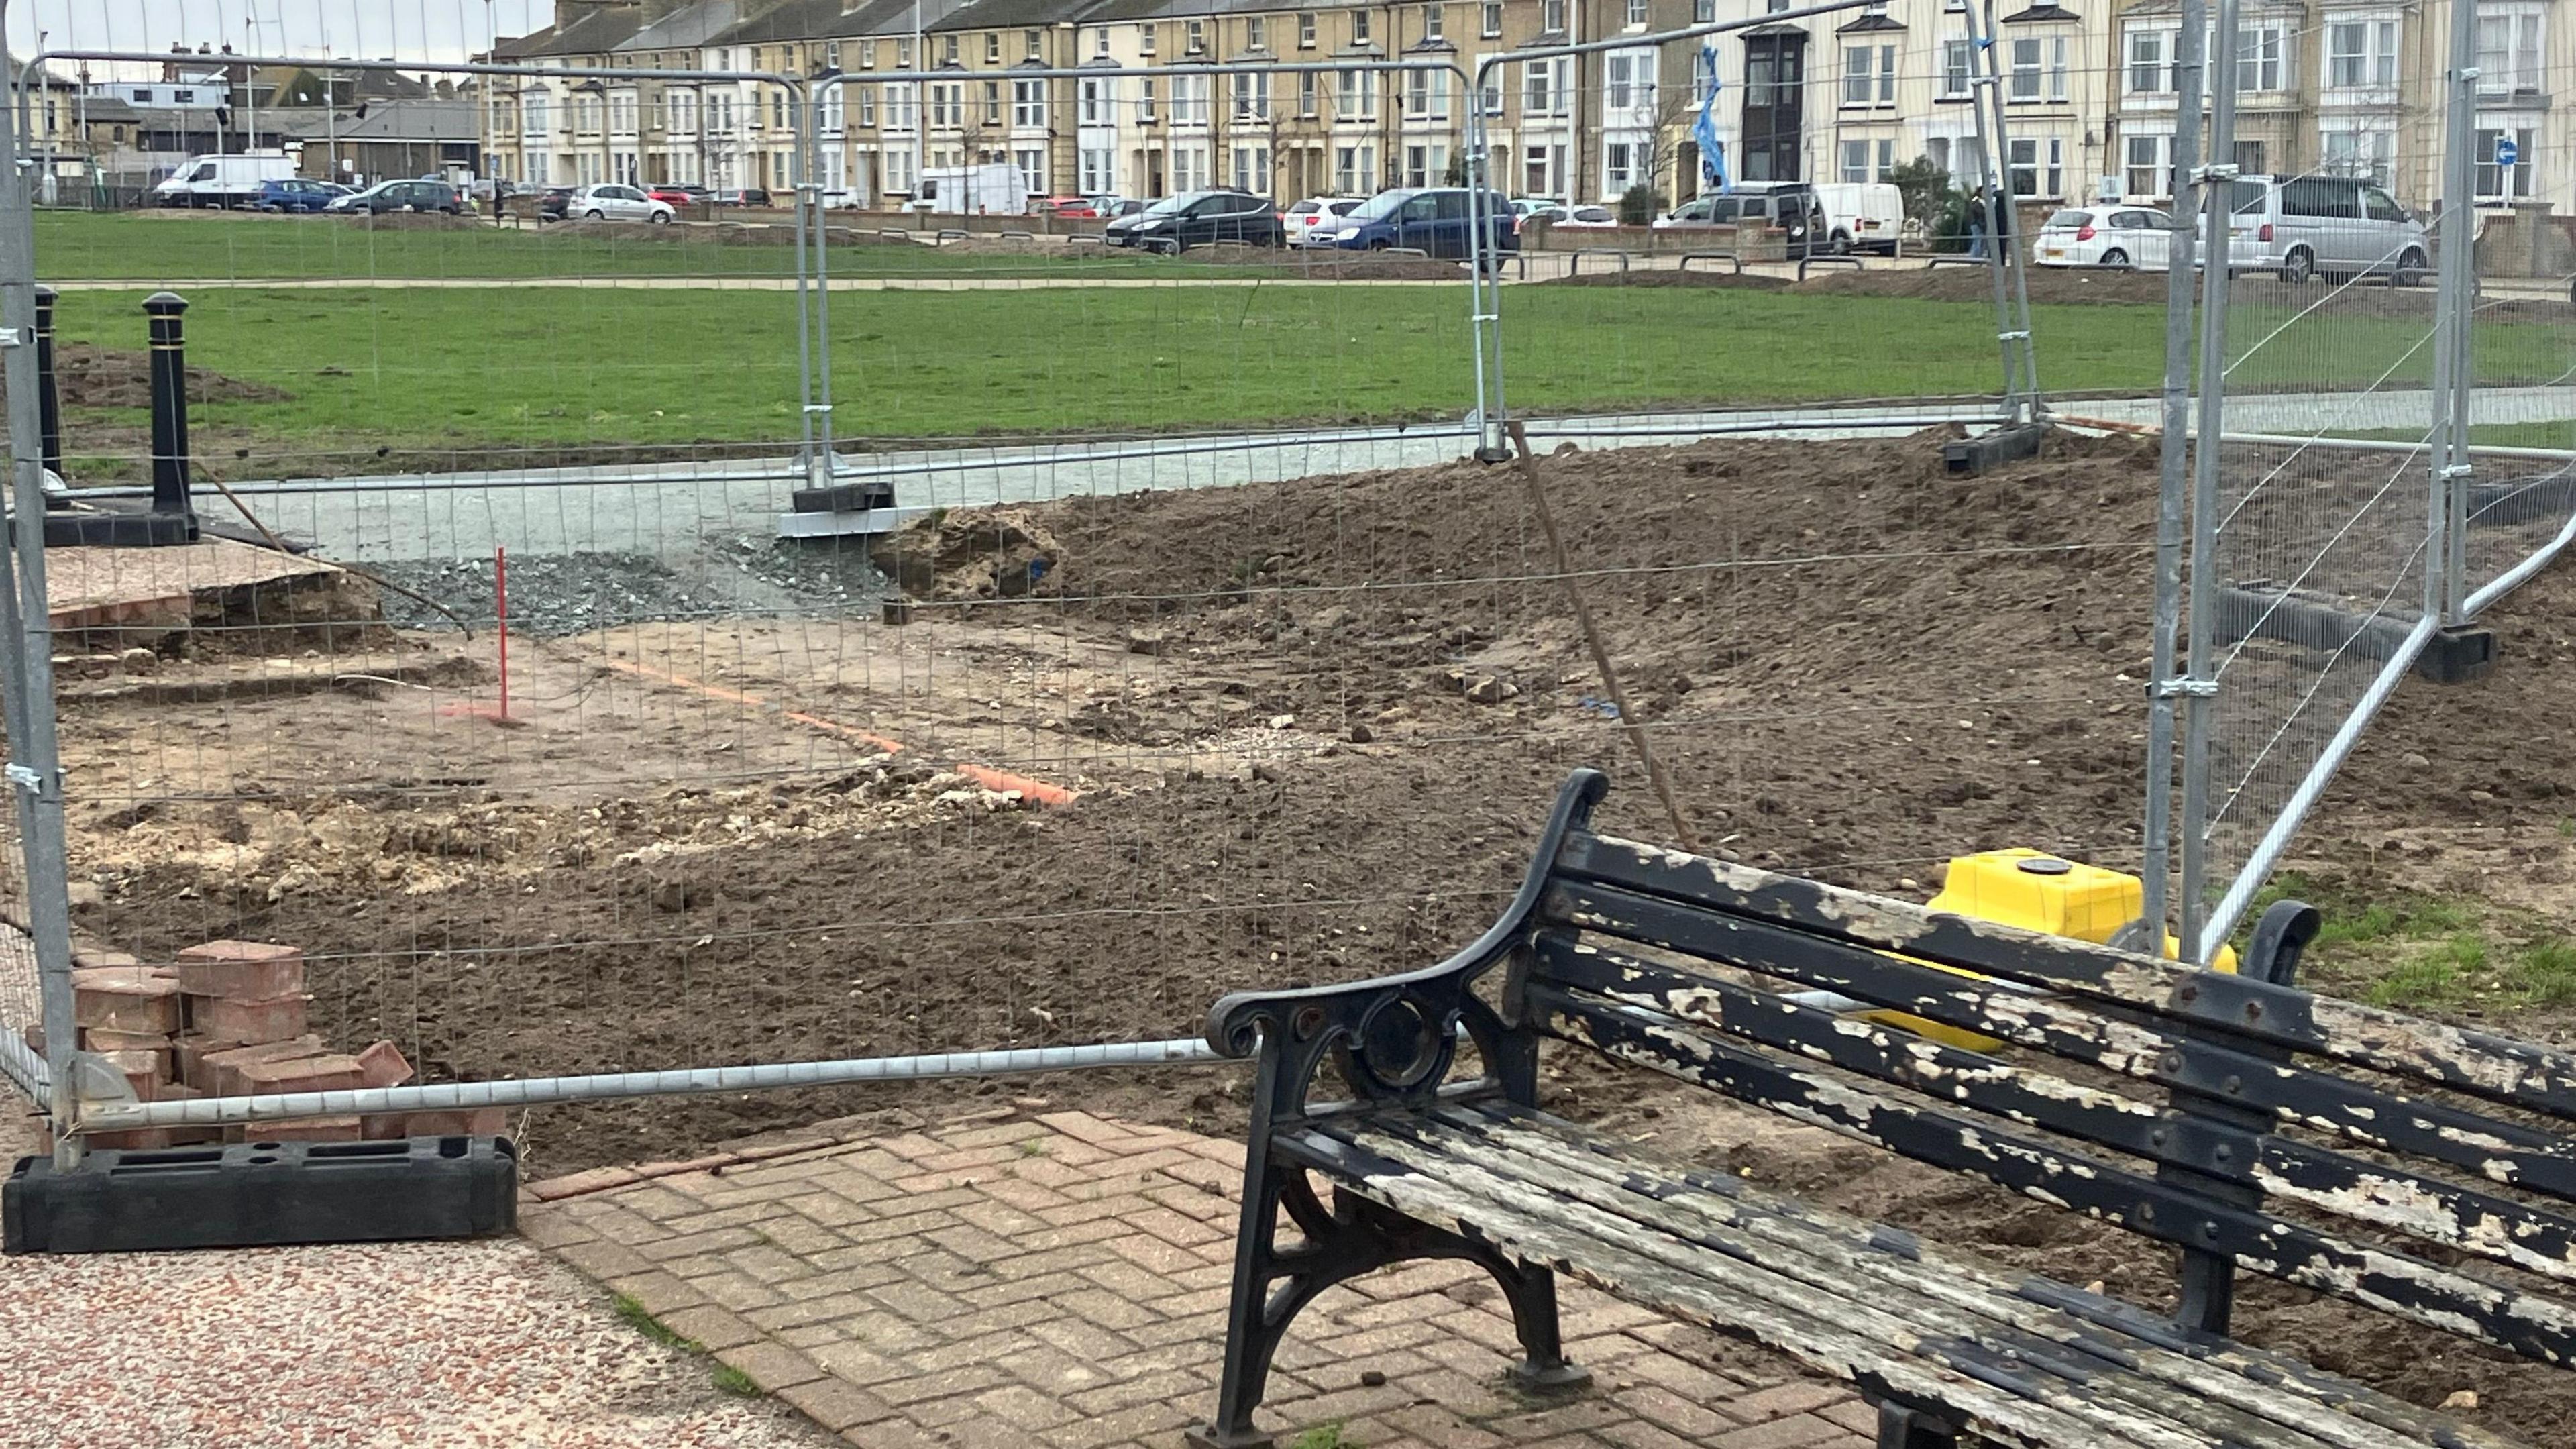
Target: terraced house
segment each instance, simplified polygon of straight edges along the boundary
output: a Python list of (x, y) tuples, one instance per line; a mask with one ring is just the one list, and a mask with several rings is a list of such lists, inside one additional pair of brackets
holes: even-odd
[[(900, 206), (925, 168), (999, 162), (1018, 166), (1030, 193), (1157, 196), (1222, 183), (1286, 198), (1463, 180), (1480, 127), (1489, 178), (1511, 193), (1607, 202), (1642, 184), (1677, 202), (1704, 184), (1694, 124), (1706, 99), (1731, 180), (1877, 181), (1921, 157), (1964, 179), (1983, 174), (1966, 0), (1881, 0), (1832, 15), (1765, 21), (1792, 0), (1441, 0), (1367, 4), (1301, 0), (559, 0), (555, 26), (499, 45), (496, 57), (567, 69), (765, 71), (812, 85), (821, 146), (813, 179), (834, 205)], [(2433, 190), (2447, 3), (2257, 0), (2247, 9), (2236, 158), (2248, 170), (2336, 169), (2376, 175), (2417, 205)], [(2035, 200), (2170, 196), (2176, 0), (2043, 0), (1999, 8), (1993, 55), (2008, 118), (1999, 165), (2017, 194)], [(524, 185), (620, 180), (788, 190), (797, 177), (795, 100), (788, 87), (759, 80), (666, 81), (568, 76), (495, 85), (486, 108), (487, 150), (501, 176)], [(2576, 63), (2547, 0), (2496, 0), (2481, 13), (2480, 200), (2534, 206), (2571, 191), (2570, 133), (2551, 83)], [(1651, 42), (1646, 37), (1716, 20), (1744, 23), (1711, 41)], [(1573, 57), (1570, 44), (1638, 39)]]

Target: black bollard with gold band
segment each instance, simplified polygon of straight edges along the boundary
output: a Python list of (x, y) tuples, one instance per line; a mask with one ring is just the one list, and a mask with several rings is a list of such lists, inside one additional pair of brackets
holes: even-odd
[(153, 513), (189, 517), (193, 512), (189, 494), (190, 465), (187, 430), (187, 409), (182, 318), (188, 303), (176, 294), (162, 290), (145, 299), (143, 306), (149, 319), (153, 503)]
[[(35, 337), (40, 405), (42, 466), (57, 479), (65, 477), (62, 448), (62, 435), (55, 353), (54, 312), (58, 294), (52, 287), (40, 285), (35, 288)], [(49, 494), (45, 503), (49, 510), (68, 507), (68, 500)]]

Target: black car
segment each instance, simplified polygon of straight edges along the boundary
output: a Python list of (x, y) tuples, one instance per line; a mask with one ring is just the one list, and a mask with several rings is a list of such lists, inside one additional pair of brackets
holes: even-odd
[(1227, 189), (1190, 192), (1156, 201), (1139, 212), (1110, 221), (1104, 231), (1104, 240), (1111, 245), (1176, 254), (1191, 247), (1226, 242), (1268, 247), (1284, 246), (1284, 230), (1273, 202), (1243, 191)]
[(713, 191), (704, 198), (710, 204), (716, 206), (768, 208), (773, 205), (771, 194), (763, 188), (743, 188)]

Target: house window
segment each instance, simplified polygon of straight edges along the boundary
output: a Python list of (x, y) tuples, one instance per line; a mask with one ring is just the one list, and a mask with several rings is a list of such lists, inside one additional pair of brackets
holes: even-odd
[(877, 105), (878, 97), (877, 88), (872, 85), (858, 87), (860, 123), (862, 127), (874, 127), (877, 123)]
[(915, 53), (914, 42), (909, 37), (896, 41), (896, 54), (897, 68), (908, 70), (915, 66)]
[(1306, 72), (1299, 75), (1299, 90), (1298, 115), (1302, 117), (1315, 117), (1318, 113), (1318, 96), (1320, 76), (1313, 72)]
[(1503, 5), (1492, 0), (1487, 0), (1481, 6), (1480, 35), (1485, 38), (1497, 37), (1502, 33)]
[(1426, 4), (1422, 8), (1423, 37), (1427, 40), (1437, 41), (1445, 38), (1445, 7), (1439, 4)]
[(1042, 31), (1038, 29), (1027, 29), (1023, 31), (1025, 59), (1032, 61), (1042, 60)]
[(2354, 177), (2384, 185), (2389, 177), (2394, 150), (2394, 130), (2340, 130), (2323, 133), (2323, 169), (2327, 174)]
[(1363, 45), (1371, 43), (1371, 12), (1364, 9), (1355, 9), (1350, 12), (1351, 22), (1351, 37), (1353, 45)]
[(1043, 129), (1047, 124), (1046, 83), (1042, 81), (1020, 81), (1013, 83), (1013, 125), (1018, 128)]
[(1080, 83), (1078, 91), (1079, 122), (1086, 126), (1104, 124), (1108, 102), (1104, 94), (1104, 81), (1086, 79)]
[(1084, 149), (1079, 153), (1078, 174), (1079, 188), (1084, 195), (1101, 195), (1111, 190), (1112, 152), (1106, 149)]
[(984, 34), (986, 64), (996, 64), (1000, 62), (1001, 48), (998, 32), (988, 32)]
[(1015, 148), (1012, 154), (1014, 165), (1021, 171), (1025, 190), (1030, 196), (1044, 196), (1048, 192), (1045, 159), (1046, 153), (1043, 147)]
[(1374, 189), (1374, 158), (1370, 147), (1340, 146), (1335, 149), (1334, 185), (1336, 190), (1346, 195)]
[(1317, 17), (1310, 13), (1299, 15), (1298, 22), (1298, 46), (1302, 49), (1313, 49), (1317, 42)]
[(861, 40), (859, 47), (859, 64), (862, 69), (874, 69), (877, 61), (877, 42), (872, 39)]
[(1964, 38), (1945, 40), (1942, 44), (1942, 98), (1964, 98), (1968, 93), (1970, 77), (1970, 43)]
[[(2476, 132), (2476, 166), (2475, 193), (2480, 202), (2497, 202), (2529, 198), (2533, 193), (2534, 174), (2536, 170), (2535, 131), (2527, 127), (2490, 129), (2482, 128)], [(2499, 164), (2496, 156), (2498, 143), (2509, 137), (2520, 152), (2509, 166)]]
[(1566, 0), (1541, 0), (1542, 33), (1563, 34), (1566, 30)]
[(1845, 183), (1864, 183), (1871, 179), (1868, 167), (1870, 144), (1867, 140), (1846, 140), (1841, 143), (1840, 180)]
[(1140, 123), (1150, 125), (1156, 123), (1156, 82), (1154, 78), (1146, 77), (1141, 80), (1141, 91), (1139, 114)]
[(1185, 24), (1185, 52), (1193, 55), (1205, 53), (1205, 21), (1198, 19), (1188, 19)]
[(2009, 98), (2014, 101), (2034, 101), (2040, 99), (2042, 92), (2042, 69), (2043, 55), (2041, 39), (2037, 37), (2017, 37), (2012, 41)]
[(1265, 72), (1236, 77), (1233, 84), (1234, 106), (1233, 116), (1238, 121), (1268, 121), (1271, 115), (1271, 76)]
[(1551, 66), (1544, 61), (1525, 66), (1523, 111), (1525, 116), (1537, 116), (1549, 112)]
[(1253, 145), (1233, 147), (1233, 184), (1237, 189), (1265, 195), (1269, 189), (1271, 167), (1269, 149), (1265, 146)]
[(982, 88), (982, 104), (983, 120), (986, 125), (1000, 125), (1002, 117), (1001, 83), (997, 82), (984, 82)]
[(1626, 22), (1629, 27), (1641, 29), (1648, 23), (1648, 7), (1647, 0), (1626, 0)]
[(1892, 139), (1881, 139), (1876, 144), (1876, 175), (1874, 179), (1882, 182), (1887, 181), (1895, 165), (1894, 153), (1895, 143)]
[(2283, 88), (2282, 60), (2284, 41), (2284, 27), (2277, 25), (2244, 27), (2239, 33), (2236, 84), (2239, 93), (2278, 91)]
[(2012, 138), (2008, 144), (2008, 173), (2013, 196), (2039, 196), (2039, 141), (2035, 138)]
[(1139, 54), (1150, 57), (1156, 53), (1155, 30), (1151, 24), (1140, 24), (1138, 28), (1139, 40)]
[(1480, 82), (1479, 99), (1484, 115), (1501, 115), (1503, 110), (1503, 85), (1500, 65), (1486, 70), (1480, 57), (1478, 63)]
[(2171, 74), (2165, 59), (2165, 32), (2149, 30), (2133, 30), (2128, 35), (2128, 90), (2134, 94), (2158, 94), (2171, 90)]
[(1629, 110), (1634, 103), (1632, 79), (1633, 59), (1626, 55), (1614, 55), (1607, 58), (1605, 71), (1608, 109), (1614, 112)]
[(2476, 56), (2479, 69), (2478, 89), (2481, 94), (2496, 95), (2539, 91), (2543, 14), (2538, 10), (2517, 6), (2504, 13), (2493, 13), (2485, 6), (2476, 21)]
[(2124, 193), (2132, 197), (2149, 198), (2169, 195), (2170, 135), (2131, 134), (2126, 139)]
[(1097, 58), (1106, 59), (1110, 57), (1110, 33), (1107, 26), (1093, 28), (1093, 53)]
[(2068, 37), (2058, 36), (2051, 39), (2048, 99), (2063, 102), (2068, 99), (2068, 62), (2070, 43)]
[(943, 64), (950, 66), (961, 65), (960, 54), (961, 38), (953, 34), (943, 38)]
[(1264, 17), (1252, 16), (1246, 20), (1246, 45), (1248, 50), (1259, 51), (1266, 49), (1266, 26)]
[(1842, 102), (1845, 106), (1865, 106), (1871, 102), (1875, 94), (1872, 66), (1876, 51), (1870, 46), (1846, 46)]
[(1615, 199), (1627, 192), (1635, 182), (1633, 161), (1635, 148), (1624, 142), (1610, 142), (1605, 145), (1603, 174), (1605, 198)]
[(2332, 87), (2387, 87), (2396, 84), (2397, 68), (2396, 44), (2398, 27), (2396, 21), (2336, 22), (2328, 26), (2328, 84)]
[(1704, 25), (1714, 23), (1715, 17), (1715, 0), (1694, 0), (1693, 9), (1693, 24)]
[(1428, 171), (1428, 146), (1415, 144), (1405, 147), (1404, 184), (1413, 187), (1426, 187), (1433, 183)]

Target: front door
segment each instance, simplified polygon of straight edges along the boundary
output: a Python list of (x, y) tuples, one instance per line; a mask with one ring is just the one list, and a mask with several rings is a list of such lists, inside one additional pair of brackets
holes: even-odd
[(1747, 37), (1743, 115), (1744, 143), (1737, 180), (1747, 182), (1801, 180), (1803, 69), (1804, 32), (1786, 30)]

